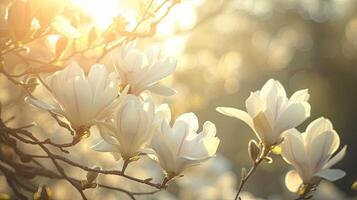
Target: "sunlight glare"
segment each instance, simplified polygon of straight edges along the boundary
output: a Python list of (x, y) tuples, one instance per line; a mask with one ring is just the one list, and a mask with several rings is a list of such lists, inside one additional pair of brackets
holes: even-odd
[(119, 0), (72, 0), (72, 2), (82, 10), (92, 17), (99, 28), (103, 30), (108, 27), (111, 23), (114, 17), (115, 17), (119, 15)]

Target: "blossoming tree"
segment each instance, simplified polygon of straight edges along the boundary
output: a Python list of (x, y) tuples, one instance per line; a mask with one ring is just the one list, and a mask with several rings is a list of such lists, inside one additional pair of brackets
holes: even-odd
[[(117, 15), (104, 30), (99, 31), (86, 16), (76, 12), (73, 2), (51, 0), (44, 3), (36, 0), (14, 0), (1, 2), (2, 14), (0, 71), (21, 93), (19, 99), (22, 103), (36, 107), (38, 111), (54, 119), (58, 127), (64, 128), (69, 134), (70, 140), (66, 142), (58, 142), (54, 136), (43, 138), (37, 132), (42, 125), (34, 123), (28, 123), (17, 126), (9, 125), (17, 116), (7, 118), (0, 117), (0, 172), (5, 178), (17, 199), (51, 199), (50, 191), (46, 180), (64, 180), (77, 190), (82, 199), (88, 199), (87, 193), (100, 188), (124, 193), (128, 198), (135, 199), (139, 196), (155, 194), (165, 190), (172, 181), (183, 176), (187, 168), (191, 168), (215, 157), (220, 141), (216, 134), (216, 125), (208, 120), (200, 127), (197, 116), (193, 113), (184, 113), (173, 121), (169, 104), (158, 104), (157, 97), (162, 96), (173, 96), (177, 92), (172, 88), (164, 85), (159, 82), (174, 73), (177, 62), (175, 58), (163, 56), (159, 48), (155, 46), (142, 50), (136, 45), (143, 38), (155, 35), (157, 27), (175, 5), (180, 4), (179, 0), (143, 1), (143, 10), (138, 14), (136, 24), (130, 28), (125, 16)], [(309, 199), (323, 178), (332, 182), (346, 175), (341, 169), (329, 169), (345, 156), (346, 146), (333, 157), (339, 146), (339, 136), (328, 119), (320, 118), (312, 122), (303, 134), (295, 129), (311, 115), (308, 90), (297, 91), (289, 98), (279, 81), (270, 79), (261, 90), (251, 93), (246, 102), (247, 112), (229, 107), (218, 107), (217, 111), (225, 115), (239, 119), (247, 123), (257, 136), (257, 141), (251, 140), (248, 145), (250, 158), (254, 164), (249, 171), (242, 169), (242, 175), (235, 199), (240, 198), (243, 187), (260, 163), (266, 161), (271, 162), (270, 154), (273, 149), (281, 146), (283, 159), (296, 169), (289, 176), (299, 177), (300, 182), (296, 190), (300, 199)], [(94, 137), (92, 132), (99, 132), (99, 140), (89, 148), (91, 152), (110, 153), (114, 158), (113, 162), (121, 164), (114, 169), (109, 169), (104, 166), (90, 166), (76, 161), (72, 156), (83, 156), (73, 149), (88, 138)], [(143, 179), (128, 172), (134, 163), (147, 158), (154, 160), (161, 169), (163, 176), (159, 181), (151, 177)], [(128, 190), (101, 180), (106, 176), (116, 176), (139, 185), (144, 185), (154, 189), (144, 192)], [(75, 176), (64, 166), (69, 166), (79, 169), (85, 176)], [(28, 145), (38, 150), (28, 150)]]

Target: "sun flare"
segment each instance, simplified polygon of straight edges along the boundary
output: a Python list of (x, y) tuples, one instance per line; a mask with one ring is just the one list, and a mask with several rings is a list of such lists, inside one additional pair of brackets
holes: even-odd
[(72, 0), (73, 4), (93, 18), (96, 24), (99, 28), (104, 29), (110, 25), (114, 17), (116, 17), (119, 13), (119, 1), (117, 0)]

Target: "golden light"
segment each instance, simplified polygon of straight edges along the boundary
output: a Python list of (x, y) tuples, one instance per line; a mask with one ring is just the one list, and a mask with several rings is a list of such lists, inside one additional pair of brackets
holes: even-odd
[[(74, 6), (76, 6), (92, 18), (99, 29), (104, 30), (112, 23), (113, 18), (119, 15), (124, 17), (127, 23), (126, 29), (132, 30), (135, 26), (140, 16), (141, 9), (145, 8), (145, 1), (125, 0), (71, 0)], [(197, 20), (196, 7), (203, 3), (205, 0), (201, 0), (200, 3), (186, 2), (182, 2), (174, 7), (169, 14), (157, 27), (157, 38), (166, 38), (161, 41), (161, 46), (168, 55), (180, 56), (183, 52), (188, 35), (182, 35), (172, 36), (177, 31), (184, 30), (188, 30), (194, 26)], [(167, 11), (165, 5), (162, 10), (157, 13), (158, 17)], [(159, 5), (161, 1), (154, 1), (152, 8), (153, 9)]]
[(96, 24), (100, 29), (104, 29), (110, 25), (114, 17), (118, 16), (120, 12), (120, 9), (119, 0), (72, 0), (73, 4), (77, 6), (91, 17), (92, 17)]

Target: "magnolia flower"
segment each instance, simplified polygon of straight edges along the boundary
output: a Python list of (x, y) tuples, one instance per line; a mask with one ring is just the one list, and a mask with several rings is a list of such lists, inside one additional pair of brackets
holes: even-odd
[[(321, 118), (315, 120), (309, 125), (304, 133), (299, 133), (295, 128), (283, 134), (285, 138), (282, 144), (282, 155), (285, 161), (294, 166), (295, 169), (300, 178), (299, 183), (303, 182), (305, 184), (313, 184), (320, 178), (326, 179), (330, 181), (334, 181), (341, 178), (346, 174), (342, 170), (336, 169), (328, 169), (331, 167), (342, 159), (346, 152), (346, 146), (338, 153), (333, 158), (332, 156), (336, 151), (340, 144), (340, 139), (329, 120), (321, 117)], [(294, 173), (290, 173), (289, 177), (293, 179)], [(299, 185), (298, 183), (293, 185)]]
[(136, 48), (134, 43), (130, 43), (122, 47), (121, 50), (120, 55), (116, 57), (115, 63), (115, 67), (118, 74), (120, 78), (122, 85), (130, 85), (130, 93), (136, 95), (140, 94), (143, 90), (149, 90), (155, 93), (162, 95), (169, 96), (175, 94), (175, 92), (173, 89), (163, 86), (157, 84), (157, 82), (173, 73), (176, 67), (177, 62), (175, 58), (169, 57), (164, 59), (160, 59), (160, 50), (156, 47), (152, 47), (144, 51), (142, 51)]
[(281, 134), (285, 131), (295, 127), (299, 125), (310, 116), (310, 106), (308, 102), (309, 96), (307, 89), (297, 91), (290, 98), (288, 98), (284, 89), (280, 82), (272, 79), (270, 79), (263, 87), (260, 91), (252, 92), (246, 102), (247, 112), (233, 108), (227, 107), (218, 107), (216, 111), (228, 116), (237, 118), (248, 124), (254, 131), (259, 139), (266, 145), (273, 145), (279, 143), (281, 140)]
[(135, 157), (141, 153), (145, 153), (149, 151), (145, 147), (151, 141), (153, 125), (155, 115), (154, 104), (151, 98), (147, 98), (144, 102), (134, 95), (128, 95), (117, 111), (113, 124), (105, 123), (98, 123), (99, 130), (103, 140), (91, 148), (101, 152), (112, 152), (117, 159), (119, 154), (126, 160)]
[(69, 121), (72, 127), (76, 130), (82, 128), (87, 128), (94, 124), (95, 120), (102, 119), (114, 105), (114, 103), (118, 95), (118, 81), (114, 73), (109, 73), (104, 65), (94, 64), (90, 69), (88, 76), (86, 77), (82, 69), (78, 64), (73, 62), (64, 69), (53, 74), (46, 79), (47, 86), (56, 101), (54, 105), (29, 97), (27, 101), (37, 107), (47, 110), (64, 117)]
[(191, 113), (186, 113), (177, 118), (173, 126), (171, 128), (168, 120), (162, 120), (160, 131), (157, 131), (152, 140), (151, 146), (156, 153), (158, 159), (161, 166), (167, 173), (169, 178), (179, 175), (183, 170), (190, 166), (196, 165), (214, 156), (219, 144), (219, 140), (216, 136), (216, 128), (214, 124), (208, 121), (204, 123), (202, 132), (197, 134), (198, 126), (198, 120), (195, 114)]

